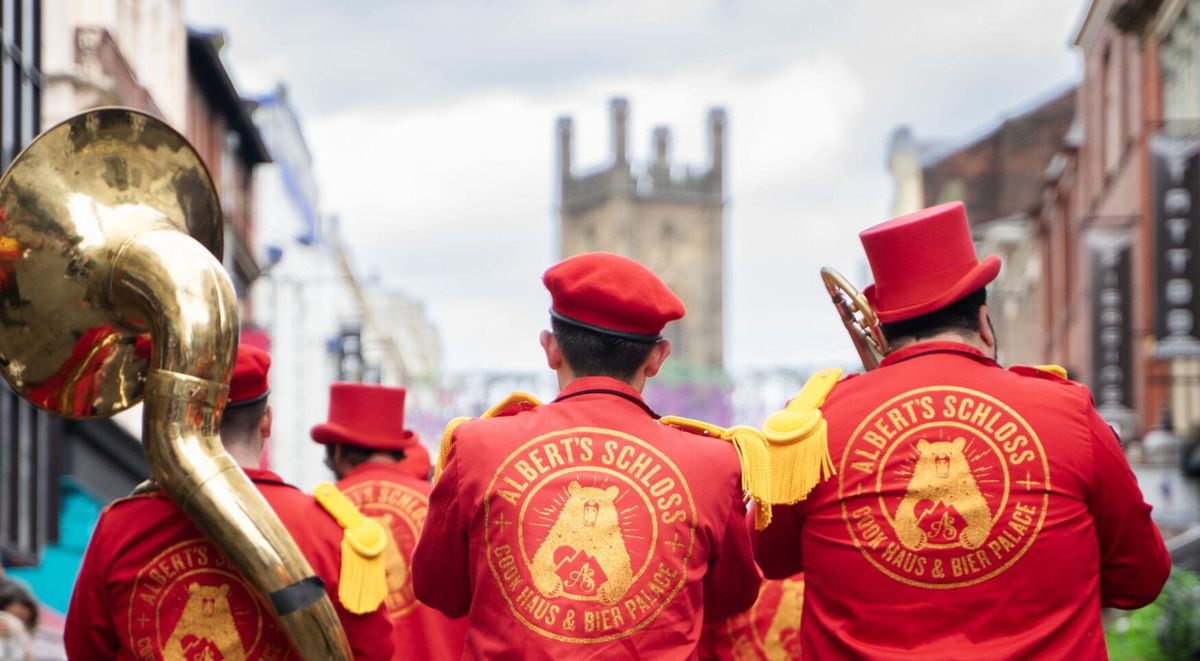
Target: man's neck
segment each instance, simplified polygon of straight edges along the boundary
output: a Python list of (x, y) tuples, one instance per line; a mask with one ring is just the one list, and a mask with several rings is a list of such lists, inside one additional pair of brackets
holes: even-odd
[(992, 357), (993, 353), (992, 348), (986, 344), (978, 333), (964, 334), (953, 332), (944, 332), (936, 335), (918, 340), (903, 341), (889, 346), (892, 351), (929, 343), (948, 342), (965, 344), (980, 350), (985, 356)]
[[(574, 381), (580, 378), (584, 378), (591, 375), (576, 375), (570, 368), (564, 367), (556, 370), (559, 390), (563, 390)], [(646, 381), (646, 377), (640, 370), (631, 381), (617, 379), (635, 389), (638, 393), (642, 393), (644, 389)]]
[(232, 442), (224, 444), (225, 449), (238, 465), (244, 469), (257, 469), (261, 466), (262, 450), (262, 445), (258, 444), (256, 448), (252, 447), (249, 443)]

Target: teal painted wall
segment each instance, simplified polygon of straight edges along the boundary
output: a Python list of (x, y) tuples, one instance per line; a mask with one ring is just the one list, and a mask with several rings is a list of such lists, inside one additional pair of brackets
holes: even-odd
[(69, 478), (64, 478), (60, 486), (61, 502), (59, 522), (60, 528), (60, 542), (45, 549), (41, 564), (35, 567), (6, 569), (7, 574), (28, 584), (38, 598), (45, 604), (61, 613), (66, 613), (70, 598), (84, 554), (104, 504), (97, 501), (81, 489)]

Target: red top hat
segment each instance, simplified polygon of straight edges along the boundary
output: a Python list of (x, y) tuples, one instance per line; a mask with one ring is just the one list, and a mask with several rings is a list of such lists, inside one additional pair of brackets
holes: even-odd
[(635, 260), (611, 253), (593, 252), (571, 257), (553, 266), (544, 273), (543, 281), (552, 298), (551, 315), (561, 321), (607, 334), (643, 341), (657, 341), (666, 322), (683, 318), (686, 310), (678, 297), (650, 270)]
[(227, 406), (235, 406), (248, 405), (259, 401), (269, 394), (268, 374), (271, 364), (271, 359), (268, 353), (257, 347), (244, 343), (239, 343), (234, 369), (229, 386), (229, 396)]
[(415, 437), (412, 432), (404, 430), (404, 406), (406, 391), (402, 388), (354, 383), (334, 383), (331, 387), (328, 421), (314, 426), (311, 431), (312, 440), (322, 444), (342, 444), (385, 451), (402, 450), (410, 446)]
[(991, 255), (979, 262), (972, 239), (963, 203), (950, 202), (890, 220), (863, 231), (860, 235), (875, 281), (862, 292), (882, 323), (892, 323), (920, 316), (950, 305), (995, 279), (1001, 267), (999, 258)]

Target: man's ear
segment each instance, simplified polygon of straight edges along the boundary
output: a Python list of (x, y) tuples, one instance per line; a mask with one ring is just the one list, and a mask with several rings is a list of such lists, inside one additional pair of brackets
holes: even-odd
[(671, 352), (671, 344), (669, 340), (664, 339), (656, 342), (645, 362), (643, 363), (642, 372), (648, 378), (656, 376), (665, 361)]
[(561, 348), (552, 332), (548, 330), (542, 330), (539, 339), (546, 357), (548, 367), (553, 370), (557, 370), (561, 368), (563, 363)]
[(980, 306), (978, 314), (978, 321), (980, 337), (985, 345), (994, 351), (996, 347), (996, 339), (992, 325), (990, 320), (988, 306), (985, 304)]
[(261, 435), (264, 440), (270, 438), (272, 431), (273, 415), (273, 411), (269, 403), (265, 408), (264, 413), (259, 424), (259, 430)]

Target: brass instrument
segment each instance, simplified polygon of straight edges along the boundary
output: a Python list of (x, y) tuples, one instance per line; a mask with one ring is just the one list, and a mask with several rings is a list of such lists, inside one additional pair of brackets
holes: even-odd
[(74, 418), (106, 417), (144, 400), (143, 443), (154, 478), (269, 601), (286, 635), (305, 659), (350, 659), (349, 647), (335, 611), (314, 572), (270, 506), (221, 445), (218, 433), (238, 338), (238, 308), (233, 288), (221, 265), (223, 219), (211, 179), (199, 156), (180, 134), (156, 118), (125, 108), (104, 108), (80, 114), (46, 131), (24, 150), (0, 180), (0, 371), (15, 391), (43, 409)]
[(880, 323), (865, 297), (838, 272), (830, 267), (822, 267), (821, 272), (822, 279), (835, 307), (857, 350), (864, 367), (868, 371), (875, 369), (889, 350), (887, 341), (882, 332)]

